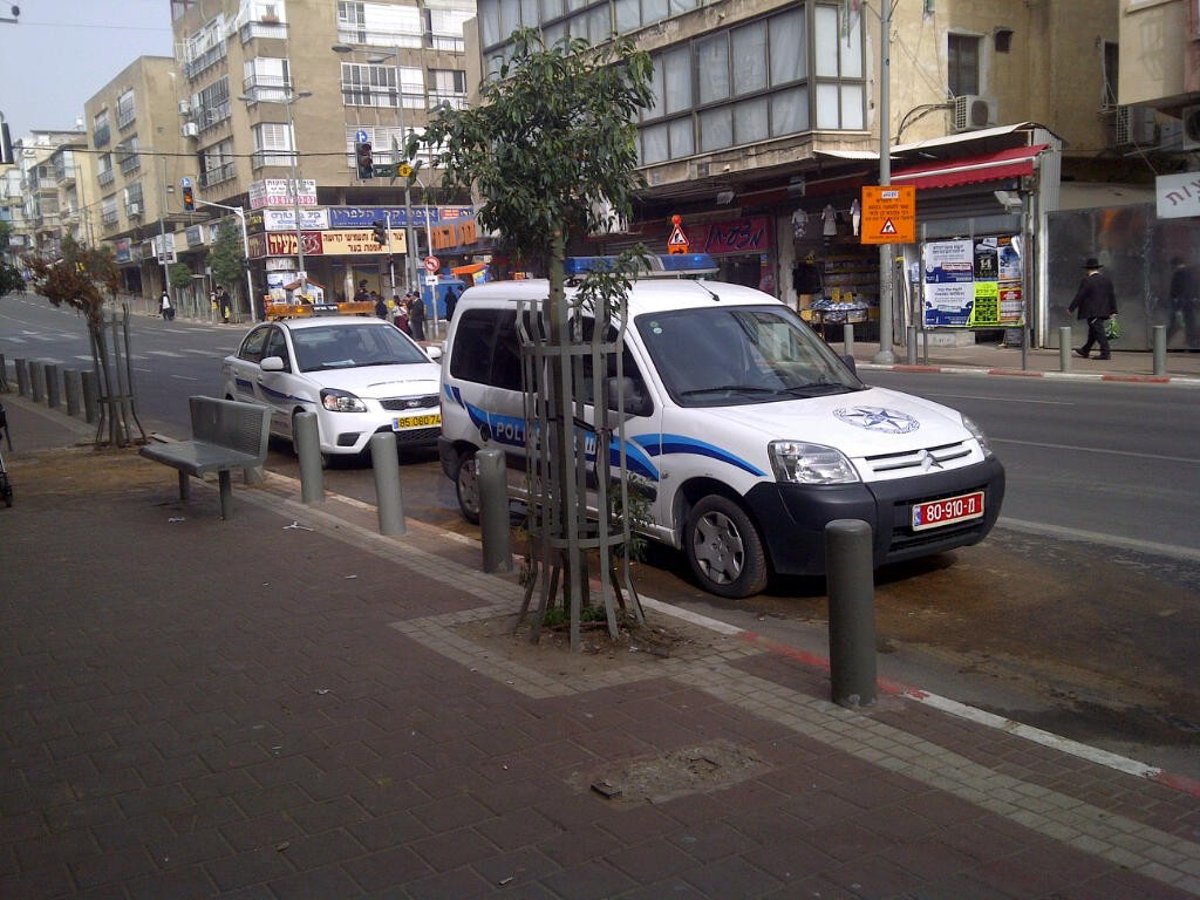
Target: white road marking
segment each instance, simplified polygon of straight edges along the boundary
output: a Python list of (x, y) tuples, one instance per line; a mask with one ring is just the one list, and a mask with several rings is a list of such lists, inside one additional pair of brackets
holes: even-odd
[(990, 443), (1005, 443), (1017, 445), (1078, 452), (1084, 452), (1129, 457), (1142, 459), (1190, 464), (1200, 464), (1200, 459), (1194, 458), (1169, 456), (1099, 448), (1020, 440), (1000, 438), (989, 435), (988, 439)]
[(1086, 530), (1010, 518), (1002, 516), (997, 521), (998, 526), (1018, 531), (1065, 540), (1097, 544), (1135, 552), (1142, 552), (1200, 564), (1200, 549), (1104, 534)]
[(200, 380), (197, 378), (175, 374), (172, 374), (168, 376), (178, 380), (183, 380), (193, 382)]
[(145, 351), (145, 356), (155, 356), (171, 358), (182, 358), (182, 354), (176, 351), (156, 350)]
[(922, 395), (928, 397), (938, 397), (962, 399), (981, 400), (991, 402), (1007, 402), (1025, 404), (1055, 405), (1066, 406), (1075, 406), (1080, 405), (1073, 402), (995, 397), (995, 396), (970, 395), (936, 392), (923, 392)]

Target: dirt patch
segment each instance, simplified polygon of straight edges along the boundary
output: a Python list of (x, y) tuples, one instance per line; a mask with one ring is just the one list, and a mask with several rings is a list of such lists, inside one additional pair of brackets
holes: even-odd
[(8, 460), (10, 473), (15, 487), (21, 497), (58, 496), (87, 493), (119, 491), (171, 483), (177, 479), (173, 470), (140, 457), (136, 447), (113, 449), (81, 446), (16, 454)]
[(566, 627), (543, 627), (538, 644), (531, 643), (529, 621), (520, 622), (514, 613), (466, 623), (455, 628), (456, 633), (483, 647), (496, 658), (514, 662), (548, 675), (566, 677), (615, 671), (631, 665), (651, 664), (659, 659), (697, 656), (711, 651), (721, 637), (708, 631), (648, 613), (644, 624), (638, 624), (630, 619), (621, 620), (617, 639), (611, 638), (605, 622), (584, 623), (581, 627), (581, 653), (570, 652), (569, 632)]
[(567, 781), (578, 792), (588, 790), (613, 802), (622, 804), (663, 803), (681, 796), (723, 789), (765, 772), (769, 768), (752, 750), (719, 740), (653, 757), (642, 758), (616, 766), (608, 766), (574, 774)]

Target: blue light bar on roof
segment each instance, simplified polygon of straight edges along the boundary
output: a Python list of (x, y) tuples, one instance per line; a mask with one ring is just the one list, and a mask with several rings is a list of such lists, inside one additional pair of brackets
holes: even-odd
[[(711, 255), (702, 253), (674, 254), (652, 255), (648, 257), (649, 267), (640, 274), (650, 277), (668, 275), (676, 276), (710, 274), (718, 271), (718, 266)], [(567, 258), (564, 263), (565, 274), (569, 277), (577, 277), (592, 272), (610, 271), (614, 268), (617, 256), (582, 256)]]

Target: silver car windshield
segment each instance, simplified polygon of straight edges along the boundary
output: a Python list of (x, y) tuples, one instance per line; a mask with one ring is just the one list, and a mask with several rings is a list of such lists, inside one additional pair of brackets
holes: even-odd
[(291, 336), (298, 366), (301, 372), (414, 363), (429, 363), (428, 358), (395, 327), (381, 322), (378, 326), (332, 325), (326, 327), (291, 330)]
[(786, 306), (756, 306), (695, 308), (639, 315), (634, 322), (673, 401), (684, 407), (719, 406), (761, 403), (863, 390), (864, 386), (839, 357)]

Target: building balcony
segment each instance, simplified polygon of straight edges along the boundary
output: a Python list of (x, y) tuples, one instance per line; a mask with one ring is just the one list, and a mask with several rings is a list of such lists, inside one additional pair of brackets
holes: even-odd
[(364, 28), (358, 28), (348, 27), (343, 24), (338, 27), (338, 42), (344, 44), (359, 45), (389, 49), (400, 48), (422, 49), (425, 45), (424, 33), (405, 33), (370, 31)]
[(229, 162), (218, 166), (210, 168), (201, 173), (199, 180), (200, 187), (211, 187), (237, 178), (237, 168), (235, 162)]
[(286, 167), (291, 168), (294, 164), (293, 154), (287, 150), (256, 150), (251, 157), (251, 163), (254, 170), (266, 167)]
[(194, 80), (202, 73), (213, 66), (226, 57), (227, 49), (225, 42), (221, 41), (193, 58), (185, 62), (182, 68), (185, 75), (189, 80)]
[(127, 176), (139, 170), (141, 165), (140, 155), (136, 154), (125, 157), (120, 161), (119, 165), (121, 173)]
[(94, 128), (92, 138), (94, 146), (99, 147), (107, 146), (111, 139), (111, 131), (108, 123)]
[(243, 80), (243, 94), (253, 102), (276, 103), (286, 102), (294, 87), (290, 80), (280, 77), (257, 75)]
[(239, 29), (239, 40), (243, 44), (255, 39), (275, 39), (286, 40), (288, 35), (288, 27), (286, 23), (265, 19), (258, 21), (248, 22)]
[(97, 179), (100, 186), (107, 186), (112, 184), (115, 177), (114, 172), (110, 169), (98, 172)]

